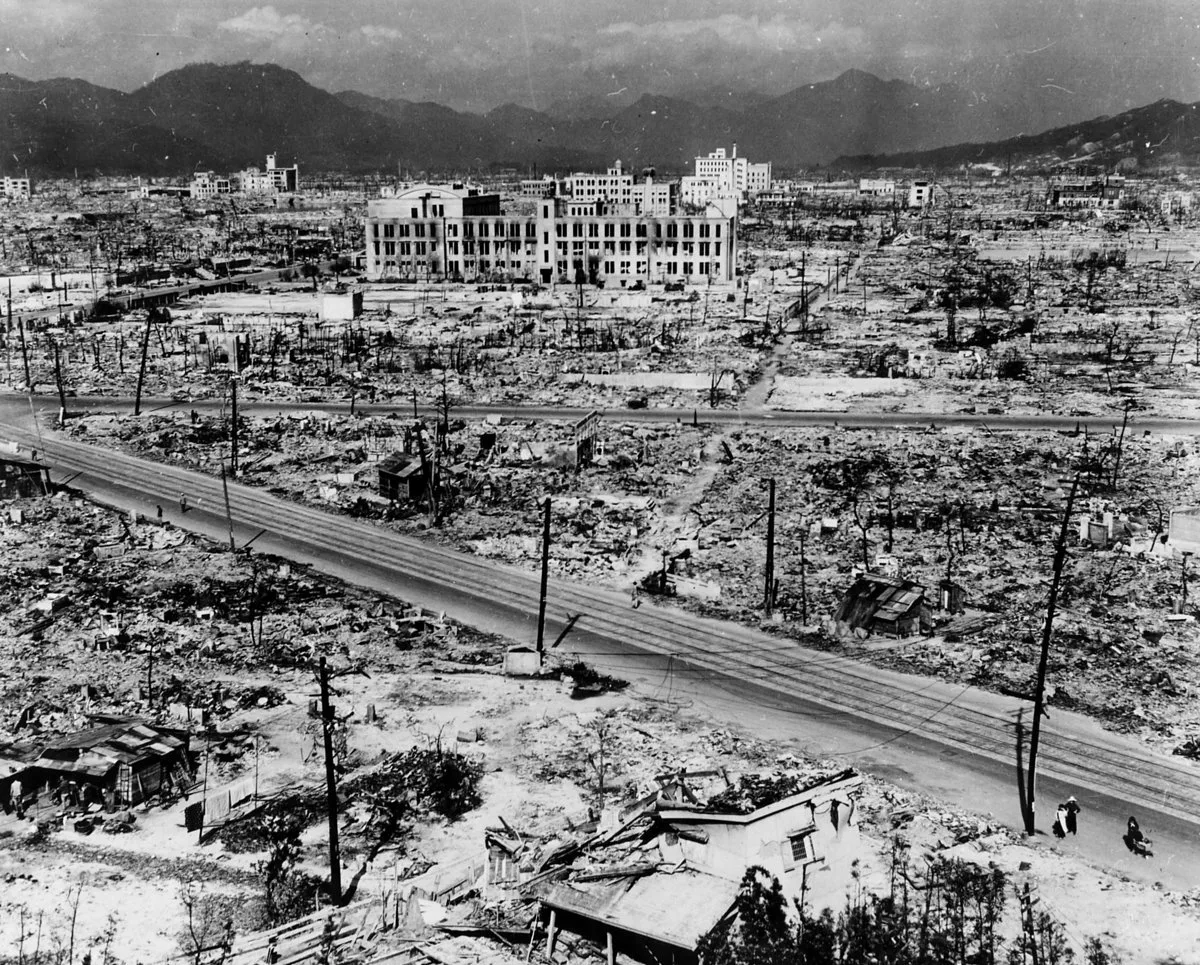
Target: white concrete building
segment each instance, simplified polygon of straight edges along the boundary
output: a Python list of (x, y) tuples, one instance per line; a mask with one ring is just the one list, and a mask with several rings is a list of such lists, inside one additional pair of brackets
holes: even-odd
[(218, 177), (211, 171), (205, 172), (197, 172), (189, 186), (189, 196), (194, 199), (205, 199), (231, 193), (231, 179)]
[(859, 180), (858, 192), (860, 196), (879, 197), (894, 197), (896, 185), (895, 180), (885, 179), (864, 179)]
[(31, 195), (31, 180), (27, 177), (12, 177), (4, 176), (0, 184), (3, 196), (10, 199), (29, 199)]
[(733, 195), (744, 201), (749, 196), (770, 189), (772, 182), (770, 162), (752, 164), (746, 157), (738, 157), (735, 143), (731, 155), (727, 155), (723, 147), (705, 156), (695, 157), (695, 181), (690, 190), (697, 192), (701, 187), (700, 181), (715, 184), (715, 193), (709, 196)]
[(621, 286), (641, 282), (732, 282), (736, 263), (736, 219), (712, 206), (700, 214), (638, 214), (598, 199), (540, 198), (534, 215), (503, 211), (499, 194), (481, 194), (477, 189), (458, 185), (419, 185), (393, 197), (369, 201), (366, 224), (367, 278), (458, 279), (471, 280), (482, 277), (528, 279), (542, 283), (586, 281)]

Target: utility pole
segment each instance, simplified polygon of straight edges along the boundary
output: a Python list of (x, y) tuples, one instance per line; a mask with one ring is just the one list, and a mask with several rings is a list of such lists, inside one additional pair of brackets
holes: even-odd
[(808, 526), (807, 521), (802, 519), (800, 533), (800, 578), (801, 600), (801, 622), (803, 626), (807, 626), (807, 599), (806, 576), (806, 541), (808, 533)]
[(322, 654), (319, 659), (319, 678), (321, 694), (322, 724), (326, 779), (328, 821), (329, 829), (330, 881), (332, 904), (336, 907), (341, 905), (342, 899), (339, 846), (338, 837), (338, 803), (335, 768), (333, 758), (332, 735), (334, 720), (329, 694), (328, 671), (326, 657)]
[(772, 615), (774, 600), (774, 586), (775, 514), (775, 478), (768, 480), (769, 486), (769, 499), (767, 529), (767, 544), (765, 576), (764, 601), (763, 605), (764, 613), (768, 616)]
[(547, 496), (545, 500), (544, 509), (541, 573), (536, 650), (539, 656), (539, 662), (543, 655), (544, 649), (545, 615), (547, 600), (549, 547), (551, 539), (550, 529), (551, 523), (551, 499)]
[(238, 425), (237, 402), (237, 384), (235, 376), (231, 375), (230, 380), (232, 417), (231, 422), (231, 448), (230, 471), (232, 475), (237, 476), (238, 468)]
[(61, 428), (65, 424), (66, 414), (66, 400), (62, 376), (60, 353), (60, 346), (57, 338), (52, 337), (51, 340), (53, 345), (55, 365), (55, 372), (56, 382), (60, 403), (59, 424)]
[(1066, 541), (1070, 517), (1079, 483), (1079, 475), (1075, 476), (1069, 492), (1056, 545), (1053, 563), (1053, 573), (1042, 637), (1041, 650), (1037, 674), (1032, 725), (1031, 730), (1026, 792), (1025, 831), (1031, 837), (1035, 832), (1035, 810), (1036, 767), (1041, 718), (1044, 712), (1045, 682), (1054, 616), (1066, 551)]
[(18, 329), (24, 367), (25, 382), (27, 391), (32, 391), (32, 386), (29, 363), (28, 350), (27, 346), (23, 316), (18, 316)]
[(141, 398), (144, 382), (147, 360), (150, 331), (154, 314), (153, 309), (148, 312), (145, 330), (143, 335), (138, 379), (136, 389), (134, 415), (140, 417), (141, 405)]
[(229, 534), (229, 542), (231, 552), (237, 551), (236, 550), (229, 495), (227, 475), (224, 462), (222, 460), (221, 467), (221, 476), (225, 508)]

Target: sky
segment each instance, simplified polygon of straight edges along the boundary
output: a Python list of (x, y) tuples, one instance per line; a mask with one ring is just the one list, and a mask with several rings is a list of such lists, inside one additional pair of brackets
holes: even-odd
[(541, 110), (586, 99), (628, 102), (644, 92), (682, 96), (698, 91), (752, 91), (773, 95), (856, 68), (921, 84), (952, 82), (986, 97), (1054, 95), (1078, 106), (1080, 116), (1123, 110), (1165, 97), (1200, 101), (1200, 1), (1190, 0), (745, 0), (655, 0), (321, 0), (203, 0), (186, 5), (172, 0), (0, 0), (0, 70), (34, 80), (67, 76), (129, 91), (189, 62), (272, 62), (295, 70), (316, 86), (332, 91), (352, 89), (383, 97), (436, 101), (456, 109), (483, 111), (510, 101)]

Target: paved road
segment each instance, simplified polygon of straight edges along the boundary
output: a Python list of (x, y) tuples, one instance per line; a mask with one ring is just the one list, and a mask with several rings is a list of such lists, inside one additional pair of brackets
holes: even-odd
[[(645, 673), (692, 684), (701, 679), (729, 688), (749, 716), (766, 707), (803, 733), (854, 734), (860, 758), (881, 774), (901, 773), (931, 792), (973, 801), (987, 787), (993, 810), (1005, 821), (1017, 823), (1013, 776), (1018, 720), (1028, 723), (1028, 707), (1020, 701), (950, 684), (870, 668), (843, 657), (807, 649), (768, 633), (650, 605), (633, 611), (625, 594), (555, 579), (550, 584), (548, 635), (553, 640), (572, 613), (581, 615), (571, 641), (601, 654), (643, 655)], [(286, 502), (252, 487), (229, 485), (237, 545), (253, 540), (254, 548), (288, 556), (429, 606), (464, 611), (469, 619), (531, 641), (539, 591), (536, 575), (393, 533), (384, 528)], [(1152, 753), (1142, 743), (1102, 731), (1093, 721), (1056, 710), (1044, 725), (1040, 768), (1042, 815), (1070, 792), (1088, 800), (1090, 827), (1100, 833), (1100, 860), (1120, 862), (1119, 839), (1125, 816), (1133, 812), (1154, 834), (1159, 850), (1154, 863), (1125, 870), (1181, 890), (1200, 886), (1200, 858), (1195, 841), (1200, 818), (1200, 768), (1188, 760)], [(44, 439), (14, 426), (0, 426), (0, 435), (40, 450), (60, 481), (99, 493), (114, 503), (152, 514), (157, 503), (180, 524), (221, 538), (225, 534), (221, 481), (197, 473), (44, 435)], [(180, 518), (176, 504), (182, 491), (198, 509)]]
[[(967, 413), (788, 411), (759, 408), (742, 409), (664, 408), (596, 410), (569, 406), (461, 405), (452, 409), (453, 418), (480, 419), (492, 416), (517, 420), (577, 420), (597, 410), (609, 421), (660, 424), (691, 423), (716, 426), (787, 427), (904, 428), (911, 429), (965, 427), (997, 431), (1024, 430), (1072, 431), (1084, 428), (1093, 433), (1110, 433), (1121, 429), (1121, 415), (1063, 416), (1048, 414), (1018, 415)], [(239, 412), (247, 416), (268, 416), (300, 412), (348, 414), (350, 402), (275, 402), (248, 400), (239, 395)], [(1200, 419), (1172, 419), (1153, 417), (1131, 417), (1126, 431), (1200, 435)], [(213, 413), (228, 405), (221, 399), (193, 400), (145, 396), (142, 406), (146, 413), (161, 413), (173, 410)], [(108, 396), (68, 397), (68, 413), (132, 413), (133, 399)], [(367, 415), (412, 415), (412, 405), (398, 400), (388, 404), (355, 404), (355, 412)], [(0, 390), (0, 410), (28, 412), (30, 401), (25, 393)], [(57, 417), (58, 395), (46, 393), (32, 395), (33, 406)], [(439, 414), (435, 406), (418, 405), (417, 412), (428, 419)]]

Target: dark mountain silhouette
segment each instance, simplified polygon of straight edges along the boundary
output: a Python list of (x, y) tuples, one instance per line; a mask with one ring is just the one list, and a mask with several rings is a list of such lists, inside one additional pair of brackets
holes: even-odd
[(1024, 135), (996, 141), (956, 144), (932, 150), (850, 156), (837, 158), (830, 166), (848, 169), (871, 169), (881, 167), (903, 167), (937, 169), (953, 169), (972, 164), (993, 164), (1004, 168), (1015, 167), (1046, 169), (1068, 162), (1100, 167), (1140, 167), (1192, 161), (1200, 155), (1200, 103), (1186, 104), (1164, 98), (1152, 104), (1121, 113), (1059, 127), (1034, 135)]
[[(36, 83), (0, 74), (1, 171), (29, 170), (37, 175), (112, 173), (181, 174), (199, 168), (229, 171), (262, 163), (266, 153), (277, 153), (282, 163), (299, 162), (303, 171), (402, 172), (415, 176), (514, 169), (522, 174), (603, 169), (619, 157), (633, 170), (652, 165), (664, 176), (690, 172), (694, 156), (736, 143), (741, 154), (757, 161), (771, 160), (779, 174), (841, 158), (851, 167), (950, 144), (991, 144), (1021, 131), (1021, 112), (948, 85), (924, 88), (855, 71), (771, 98), (712, 89), (703, 94), (704, 103), (664, 96), (597, 98), (584, 104), (589, 113), (556, 116), (509, 104), (482, 115), (458, 112), (438, 104), (374, 97), (349, 90), (334, 95), (311, 85), (296, 73), (267, 63), (197, 64), (173, 71), (129, 94), (66, 78)], [(1049, 150), (1058, 135), (1053, 132), (1021, 142), (1032, 150)], [(1134, 138), (1115, 130), (1084, 137), (1132, 144)], [(928, 157), (956, 157), (967, 148), (952, 148)]]

